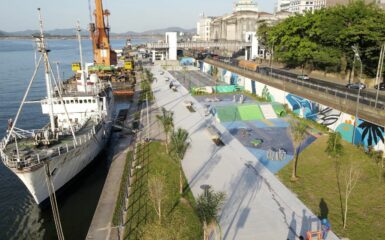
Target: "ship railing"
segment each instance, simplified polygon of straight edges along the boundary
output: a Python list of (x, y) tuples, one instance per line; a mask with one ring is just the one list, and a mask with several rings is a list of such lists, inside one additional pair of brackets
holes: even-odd
[(81, 145), (88, 144), (94, 137), (102, 125), (97, 125), (92, 128), (88, 133), (77, 137), (70, 143), (63, 144), (40, 153), (38, 153), (31, 155), (27, 153), (25, 157), (23, 154), (17, 154), (16, 149), (9, 151), (13, 154), (6, 154), (3, 148), (0, 149), (0, 155), (3, 162), (8, 168), (13, 168), (21, 170), (25, 168), (31, 169), (38, 166), (43, 162), (67, 153), (75, 149), (80, 147)]

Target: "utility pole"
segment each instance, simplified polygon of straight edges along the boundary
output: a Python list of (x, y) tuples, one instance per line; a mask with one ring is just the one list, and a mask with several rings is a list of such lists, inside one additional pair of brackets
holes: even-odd
[[(357, 95), (356, 108), (354, 125), (352, 137), (352, 142), (354, 146), (355, 143), (355, 134), (357, 126), (358, 118), (358, 110), (360, 97), (361, 89), (361, 85), (359, 85), (358, 93)], [(353, 51), (355, 55), (354, 59), (357, 59), (360, 63), (360, 84), (361, 82), (363, 69), (362, 60), (361, 60), (357, 46), (352, 46)], [(354, 65), (353, 67), (353, 72), (354, 70)]]
[(385, 50), (385, 43), (384, 43), (381, 48), (380, 56), (379, 61), (376, 78), (376, 81), (375, 86), (377, 86), (376, 96), (375, 105), (375, 109), (377, 106), (378, 98), (379, 94), (382, 77), (382, 73), (384, 60)]

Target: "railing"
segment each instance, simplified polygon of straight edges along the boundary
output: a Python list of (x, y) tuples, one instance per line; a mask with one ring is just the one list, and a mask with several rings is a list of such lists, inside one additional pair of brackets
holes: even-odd
[[(219, 47), (235, 47), (239, 48), (250, 47), (251, 43), (250, 42), (232, 41), (220, 41), (216, 42), (212, 41), (214, 42), (183, 42), (177, 43), (177, 47), (180, 48), (198, 48)], [(146, 48), (162, 49), (169, 48), (169, 44), (167, 43), (148, 43)]]
[(359, 94), (347, 89), (341, 87), (324, 86), (321, 81), (319, 82), (309, 82), (309, 81), (270, 72), (268, 74), (264, 74), (239, 67), (237, 64), (228, 60), (226, 62), (221, 59), (213, 59), (207, 58), (204, 62), (224, 68), (247, 78), (255, 80), (276, 88), (295, 94), (304, 98), (309, 99), (324, 105), (352, 115), (359, 112), (359, 118), (371, 122), (380, 126), (384, 126), (385, 112), (385, 103), (383, 98), (378, 100), (376, 105), (376, 99), (371, 96), (371, 92), (367, 91), (363, 91)]
[[(12, 149), (6, 150), (6, 146), (4, 146), (4, 142), (1, 143), (0, 154), (2, 160), (5, 165), (9, 168), (15, 168), (20, 169), (27, 168), (31, 169), (41, 165), (41, 163), (47, 160), (67, 153), (80, 146), (89, 142), (96, 134), (102, 128), (101, 124), (97, 124), (99, 125), (93, 127), (90, 132), (86, 134), (76, 138), (76, 142), (73, 140), (71, 144), (64, 144), (57, 147), (46, 150), (43, 154), (29, 155), (23, 156), (24, 159), (18, 158), (17, 149)], [(13, 156), (9, 156), (5, 151), (11, 152)]]
[[(287, 76), (281, 74), (273, 73), (269, 72), (267, 77), (272, 77), (268, 80), (274, 82), (278, 80), (293, 83), (300, 86), (310, 88), (322, 92), (326, 93), (330, 95), (339, 96), (351, 100), (356, 101), (358, 96), (354, 93), (348, 91), (344, 91), (319, 84)], [(256, 73), (265, 76), (260, 73), (252, 71), (248, 69), (242, 68), (230, 62), (226, 58), (222, 59), (221, 58), (213, 59), (209, 58), (210, 60), (219, 61), (231, 67), (236, 68), (246, 73)], [(369, 106), (375, 108), (375, 99), (370, 98), (362, 94), (359, 97), (361, 103)], [(385, 102), (378, 100), (376, 108), (383, 110), (385, 109)]]

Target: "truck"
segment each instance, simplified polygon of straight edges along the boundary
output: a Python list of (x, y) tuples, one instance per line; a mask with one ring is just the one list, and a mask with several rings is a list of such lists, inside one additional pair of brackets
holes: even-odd
[(256, 72), (258, 70), (259, 64), (255, 62), (246, 60), (241, 60), (238, 62), (238, 66), (241, 68)]

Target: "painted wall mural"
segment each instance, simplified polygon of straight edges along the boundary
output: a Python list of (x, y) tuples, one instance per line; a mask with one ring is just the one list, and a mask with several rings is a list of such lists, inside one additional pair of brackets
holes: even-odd
[(304, 98), (295, 95), (267, 85), (238, 75), (224, 69), (221, 73), (222, 77), (226, 83), (235, 83), (245, 88), (245, 90), (263, 97), (272, 102), (277, 102), (283, 104), (287, 104), (290, 109), (296, 114), (301, 117), (315, 121), (326, 126), (331, 130), (339, 132), (344, 140), (357, 144), (361, 144), (367, 147), (372, 147), (376, 150), (385, 150), (384, 138), (385, 132), (385, 128), (361, 119), (357, 119), (356, 126), (354, 126), (356, 121), (355, 117), (351, 115), (332, 108)]

